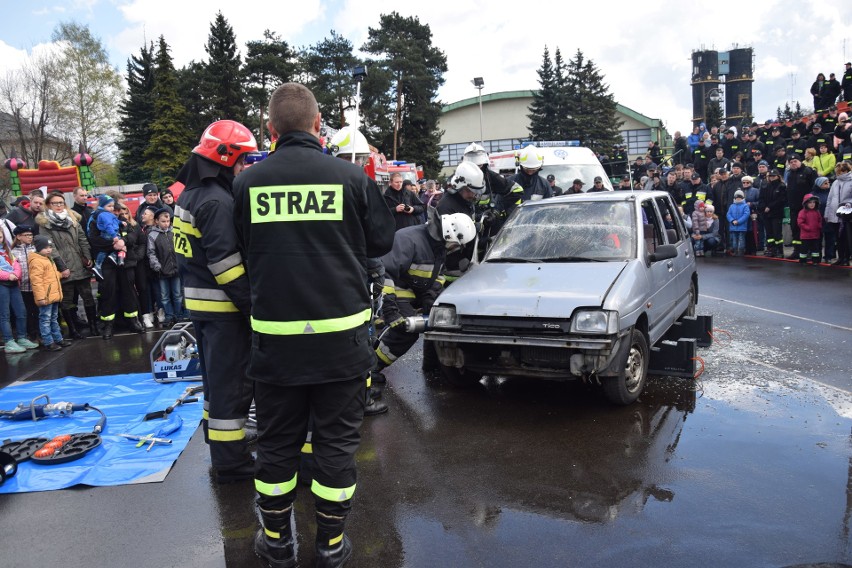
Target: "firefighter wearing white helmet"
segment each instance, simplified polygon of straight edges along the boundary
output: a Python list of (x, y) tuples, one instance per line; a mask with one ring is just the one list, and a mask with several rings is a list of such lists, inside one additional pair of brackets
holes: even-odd
[(543, 157), (537, 148), (533, 145), (528, 145), (519, 152), (518, 159), (518, 163), (520, 168), (516, 175), (509, 181), (510, 185), (517, 183), (523, 190), (523, 194), (522, 201), (534, 200), (552, 197), (552, 191), (549, 183), (538, 174), (543, 164)]
[(336, 157), (343, 157), (350, 158), (354, 151), (357, 160), (369, 158), (370, 152), (370, 147), (364, 135), (353, 127), (345, 127), (337, 132), (331, 139), (329, 143), (332, 154)]
[[(442, 216), (447, 216), (455, 214), (463, 214), (473, 219), (477, 219), (477, 204), (483, 194), (484, 188), (484, 177), (482, 171), (474, 163), (465, 160), (459, 164), (454, 175), (450, 178), (450, 189), (437, 205), (437, 213)], [(473, 247), (468, 247), (463, 250), (451, 251), (446, 255), (444, 276), (449, 284), (457, 279), (463, 274), (462, 266), (469, 265), (473, 255)], [(467, 262), (462, 261), (466, 258)]]
[(473, 241), (476, 236), (476, 227), (470, 216), (462, 213), (440, 215), (435, 208), (430, 207), (427, 214), (428, 220), (426, 224), (404, 228), (396, 232), (392, 251), (381, 258), (385, 271), (385, 282), (383, 293), (382, 316), (388, 328), (380, 337), (376, 350), (378, 361), (377, 372), (390, 365), (409, 350), (416, 341), (419, 334), (405, 331), (406, 318), (414, 316), (417, 309), (427, 314), (443, 287), (444, 279), (441, 275), (447, 251), (455, 250)]

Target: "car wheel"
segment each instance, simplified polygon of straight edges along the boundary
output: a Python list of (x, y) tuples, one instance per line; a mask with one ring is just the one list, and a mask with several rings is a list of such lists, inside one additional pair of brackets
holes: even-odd
[(689, 304), (682, 316), (695, 317), (696, 313), (697, 296), (696, 289), (694, 282), (691, 282), (688, 294), (689, 296)]
[(620, 405), (627, 405), (633, 403), (639, 396), (643, 390), (646, 382), (649, 359), (649, 351), (647, 339), (641, 331), (634, 328), (630, 335), (630, 345), (621, 371), (618, 376), (604, 378), (603, 385), (604, 394), (610, 402)]
[(443, 380), (452, 385), (463, 387), (470, 387), (479, 384), (483, 376), (482, 374), (459, 368), (440, 364), (440, 375)]

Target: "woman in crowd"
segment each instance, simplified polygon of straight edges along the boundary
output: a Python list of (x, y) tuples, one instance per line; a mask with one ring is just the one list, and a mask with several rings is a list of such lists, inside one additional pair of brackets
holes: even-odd
[(91, 276), (92, 256), (89, 243), (81, 223), (83, 217), (75, 211), (67, 208), (63, 193), (54, 191), (46, 197), (46, 209), (37, 215), (35, 219), (40, 228), (40, 234), (48, 236), (53, 242), (52, 257), (62, 277), (61, 282), (63, 297), (60, 307), (60, 312), (68, 327), (68, 337), (81, 340), (86, 323), (80, 319), (77, 313), (77, 296), (82, 298), (88, 320), (89, 332), (93, 335), (97, 335), (95, 303), (91, 286)]

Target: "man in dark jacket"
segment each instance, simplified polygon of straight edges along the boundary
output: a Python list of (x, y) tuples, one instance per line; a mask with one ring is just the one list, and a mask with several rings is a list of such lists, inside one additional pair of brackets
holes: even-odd
[(73, 194), (74, 204), (71, 209), (81, 216), (81, 227), (88, 227), (88, 220), (93, 212), (93, 210), (88, 204), (89, 193), (84, 187), (79, 187), (74, 190)]
[(424, 213), (425, 208), (416, 195), (405, 187), (402, 174), (398, 173), (391, 174), (389, 187), (385, 190), (384, 195), (385, 200), (394, 217), (396, 230), (415, 225), (420, 224), (420, 217)]
[(802, 209), (804, 196), (812, 191), (817, 175), (815, 170), (802, 164), (802, 159), (799, 154), (795, 153), (789, 156), (789, 168), (787, 176), (787, 204), (790, 209), (790, 224), (792, 235), (793, 253), (787, 258), (794, 259), (799, 259), (799, 254), (802, 244), (797, 219), (799, 211)]
[(766, 250), (765, 255), (771, 257), (783, 257), (783, 246), (782, 223), (787, 202), (787, 190), (781, 179), (781, 173), (776, 169), (772, 169), (768, 174), (768, 183), (761, 188), (758, 206), (763, 215), (766, 232)]
[(842, 78), (841, 83), (841, 87), (843, 91), (843, 99), (848, 103), (852, 104), (852, 62), (847, 62), (845, 65), (845, 69)]
[(156, 210), (165, 209), (173, 219), (174, 215), (173, 207), (164, 204), (160, 197), (160, 194), (156, 185), (152, 183), (147, 183), (143, 185), (142, 191), (144, 201), (137, 209), (135, 218), (136, 218), (137, 223), (142, 223), (141, 217), (144, 207), (142, 206), (151, 206)]
[(365, 385), (376, 358), (370, 344), (371, 301), (365, 259), (379, 257), (390, 251), (394, 241), (394, 220), (378, 188), (359, 166), (323, 153), (319, 142), (321, 118), (314, 95), (303, 85), (288, 82), (277, 88), (270, 98), (268, 127), (278, 150), (235, 178), (235, 218), (246, 256), (251, 291), (252, 343), (247, 375), (254, 380), (259, 435), (255, 484), (263, 527), (255, 536), (255, 551), (268, 562), (281, 566), (295, 565), (295, 543), (291, 523), (298, 479), (297, 472), (310, 416), (312, 420), (312, 450), (316, 465), (311, 486), (317, 508), (316, 563), (321, 566), (342, 566), (351, 555), (352, 545), (343, 531), (356, 487), (355, 458), (366, 399)]
[(9, 212), (6, 219), (15, 225), (24, 225), (32, 228), (34, 236), (39, 235), (39, 227), (35, 220), (36, 216), (45, 210), (45, 195), (42, 191), (46, 192), (46, 186), (31, 192), (27, 198), (20, 198), (15, 201), (15, 206)]

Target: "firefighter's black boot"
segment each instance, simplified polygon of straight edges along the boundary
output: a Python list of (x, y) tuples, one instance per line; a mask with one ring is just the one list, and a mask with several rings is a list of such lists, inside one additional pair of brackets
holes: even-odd
[(104, 321), (101, 335), (103, 340), (111, 340), (113, 337), (113, 321)]
[(255, 553), (273, 568), (290, 568), (296, 566), (295, 542), (291, 525), (292, 505), (283, 511), (268, 511), (260, 508), (263, 527), (256, 533), (255, 542)]
[(88, 321), (90, 337), (94, 337), (100, 335), (98, 327), (98, 318), (96, 312), (95, 306), (85, 306), (86, 317)]
[(317, 512), (316, 568), (341, 568), (352, 555), (352, 546), (350, 541), (343, 531), (345, 518), (327, 515)]
[(75, 320), (73, 316), (73, 312), (69, 309), (61, 309), (62, 316), (67, 325), (68, 331), (68, 336), (72, 339), (83, 339), (83, 337), (77, 328)]

